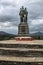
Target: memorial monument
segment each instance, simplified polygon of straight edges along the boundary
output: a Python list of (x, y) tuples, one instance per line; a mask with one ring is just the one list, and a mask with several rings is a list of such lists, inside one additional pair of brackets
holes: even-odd
[(29, 30), (27, 21), (28, 17), (28, 13), (27, 9), (22, 6), (22, 8), (20, 8), (20, 14), (19, 12), (20, 18), (20, 23), (18, 27), (18, 36), (29, 36)]
[(20, 7), (20, 13), (19, 11), (20, 18), (20, 22), (18, 26), (18, 37), (16, 37), (16, 40), (21, 40), (19, 41), (23, 40), (22, 41), (34, 40), (30, 37), (29, 36), (29, 32), (28, 21), (27, 23), (28, 19), (28, 13), (27, 8), (24, 8), (23, 5), (21, 9)]

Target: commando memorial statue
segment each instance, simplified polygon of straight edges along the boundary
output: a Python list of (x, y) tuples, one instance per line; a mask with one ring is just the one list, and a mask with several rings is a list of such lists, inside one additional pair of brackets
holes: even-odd
[(18, 28), (18, 35), (21, 36), (29, 36), (29, 30), (27, 21), (28, 15), (28, 13), (27, 8), (24, 8), (23, 5), (20, 9), (19, 16), (20, 14), (20, 22)]

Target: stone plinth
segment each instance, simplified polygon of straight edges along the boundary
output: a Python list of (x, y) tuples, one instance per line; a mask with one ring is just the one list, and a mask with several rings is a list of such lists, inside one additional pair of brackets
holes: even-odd
[(18, 27), (18, 36), (29, 36), (29, 31), (28, 24), (26, 23), (20, 23)]
[(31, 37), (16, 37), (16, 40), (19, 41), (29, 41), (36, 40)]

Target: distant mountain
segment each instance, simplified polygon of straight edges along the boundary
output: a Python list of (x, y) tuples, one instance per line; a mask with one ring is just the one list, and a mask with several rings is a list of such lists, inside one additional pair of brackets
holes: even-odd
[(38, 32), (30, 34), (30, 36), (43, 36), (43, 33), (41, 32)]
[(15, 39), (13, 38), (17, 35), (10, 34), (6, 32), (2, 31), (0, 31), (0, 40), (4, 40)]
[(0, 31), (0, 35), (6, 35), (10, 33), (3, 32), (5, 31)]

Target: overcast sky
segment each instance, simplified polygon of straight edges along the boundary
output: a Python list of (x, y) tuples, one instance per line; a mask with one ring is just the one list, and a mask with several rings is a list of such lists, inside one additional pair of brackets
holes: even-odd
[(43, 0), (0, 0), (0, 31), (4, 31), (10, 33), (17, 34), (18, 32), (18, 25), (20, 21), (19, 20), (19, 12), (22, 5), (27, 8), (28, 12), (28, 21), (30, 33), (39, 31), (43, 32)]

